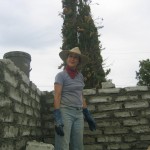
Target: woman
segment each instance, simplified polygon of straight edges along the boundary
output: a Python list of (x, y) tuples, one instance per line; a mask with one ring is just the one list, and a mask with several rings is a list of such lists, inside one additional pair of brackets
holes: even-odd
[(54, 89), (54, 111), (55, 129), (56, 133), (55, 134), (55, 150), (83, 150), (83, 137), (84, 123), (83, 114), (89, 125), (89, 127), (91, 131), (96, 130), (96, 127), (95, 122), (87, 108), (87, 106), (85, 100), (83, 96), (83, 91), (84, 83), (82, 74), (77, 69), (88, 62), (88, 58), (84, 55), (82, 55), (78, 47), (76, 47), (68, 51), (64, 50), (59, 53), (60, 58), (64, 61), (66, 65), (64, 70), (58, 73), (55, 78)]

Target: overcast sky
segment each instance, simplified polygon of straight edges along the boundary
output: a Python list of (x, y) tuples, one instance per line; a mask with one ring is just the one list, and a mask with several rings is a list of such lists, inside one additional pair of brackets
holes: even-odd
[[(49, 91), (53, 90), (53, 84), (56, 73), (60, 71), (57, 67), (60, 65), (61, 61), (58, 55), (62, 44), (61, 33), (61, 29), (63, 21), (59, 14), (62, 10), (61, 0), (0, 0), (0, 59), (2, 59), (5, 53), (11, 51), (23, 51), (28, 53), (32, 56), (31, 66), (32, 70), (30, 73), (30, 80), (35, 83), (40, 90), (45, 91), (45, 90)], [(102, 53), (106, 69), (111, 67), (111, 72), (107, 78), (112, 80), (116, 87), (121, 87), (136, 86), (137, 80), (135, 79), (136, 73), (139, 69), (139, 61), (150, 58), (150, 14), (150, 0), (93, 0), (91, 7), (91, 12), (96, 25), (102, 25), (105, 27), (98, 31), (101, 35), (100, 40), (104, 49)], [(102, 20), (96, 18), (103, 18), (103, 22)], [(94, 3), (100, 4), (98, 6)]]

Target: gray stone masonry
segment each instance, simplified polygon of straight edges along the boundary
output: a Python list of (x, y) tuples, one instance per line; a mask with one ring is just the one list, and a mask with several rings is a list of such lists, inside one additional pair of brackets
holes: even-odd
[(42, 140), (41, 123), (41, 107), (40, 100), (42, 93), (36, 86), (35, 84), (31, 82), (27, 76), (18, 68), (14, 65), (14, 63), (7, 59), (3, 59), (1, 60), (0, 61), (0, 150), (25, 150), (26, 144), (29, 140)]
[[(146, 86), (140, 86), (120, 88), (115, 88), (113, 84), (107, 84), (103, 83), (103, 89), (85, 89), (84, 93), (89, 109), (91, 113), (95, 119), (97, 126), (97, 130), (93, 132), (89, 130), (87, 122), (85, 120), (84, 135), (84, 144), (85, 150), (146, 150), (150, 144), (150, 88)], [(54, 145), (54, 139), (55, 131), (54, 133), (53, 106), (53, 97), (54, 93), (46, 91), (42, 92), (37, 87), (32, 81), (9, 60), (2, 59), (0, 62), (0, 150), (25, 150), (26, 148), (27, 142), (34, 140), (45, 143)]]

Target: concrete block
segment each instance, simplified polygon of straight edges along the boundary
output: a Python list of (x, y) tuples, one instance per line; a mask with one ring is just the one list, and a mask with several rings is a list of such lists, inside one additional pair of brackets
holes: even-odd
[(54, 150), (54, 146), (52, 144), (48, 144), (41, 142), (34, 141), (30, 142), (27, 142), (26, 150)]

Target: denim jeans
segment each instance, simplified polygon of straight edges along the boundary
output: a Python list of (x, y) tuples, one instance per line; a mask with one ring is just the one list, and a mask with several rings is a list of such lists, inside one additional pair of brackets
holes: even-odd
[(60, 109), (62, 117), (62, 118), (64, 125), (63, 129), (64, 131), (64, 136), (59, 136), (55, 131), (55, 150), (83, 150), (83, 137), (84, 123), (82, 109), (78, 109), (73, 107), (61, 107)]

